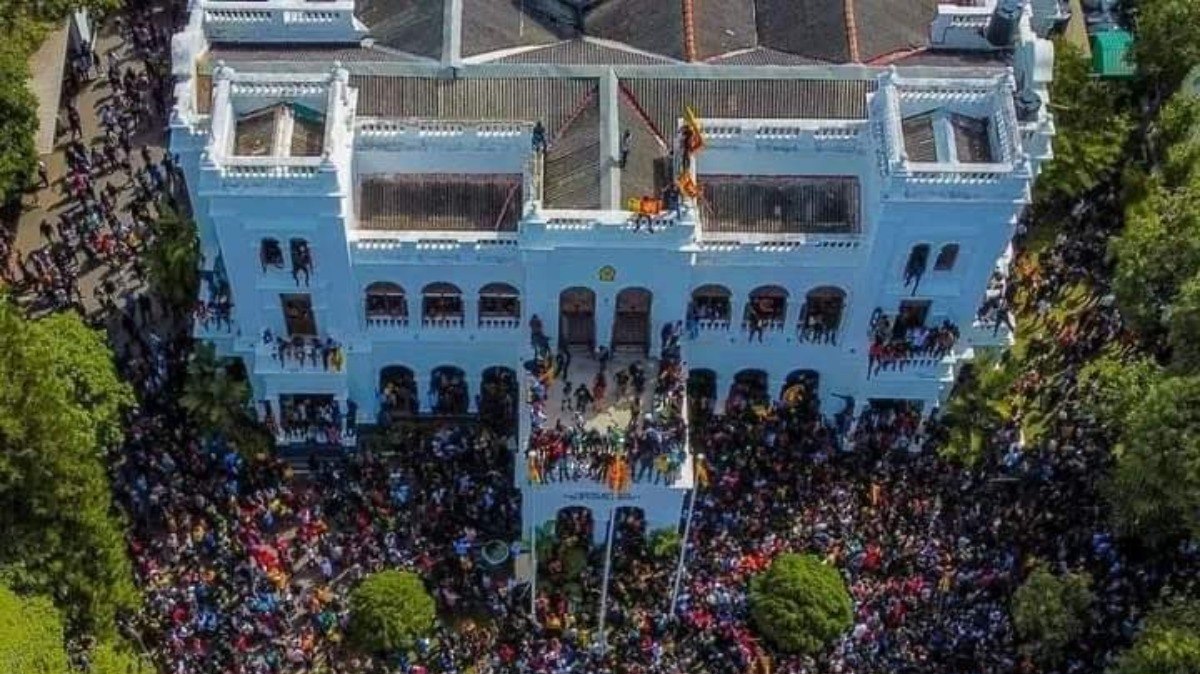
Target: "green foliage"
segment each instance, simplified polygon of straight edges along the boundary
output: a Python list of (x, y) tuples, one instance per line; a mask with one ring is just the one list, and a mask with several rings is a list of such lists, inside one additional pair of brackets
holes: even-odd
[(1132, 645), (1117, 661), (1110, 674), (1194, 674), (1200, 671), (1200, 602), (1191, 601), (1168, 604), (1153, 611), (1144, 622), (1142, 630)]
[(1168, 339), (1171, 349), (1171, 366), (1173, 370), (1186, 374), (1200, 374), (1200, 274), (1185, 282), (1170, 312), (1168, 320)]
[(1179, 86), (1192, 67), (1200, 62), (1200, 4), (1192, 0), (1140, 0), (1136, 4), (1135, 41), (1133, 55), (1141, 74), (1165, 90), (1172, 91)]
[(1146, 392), (1162, 374), (1161, 369), (1149, 358), (1143, 356), (1134, 358), (1107, 351), (1100, 356), (1089, 362), (1079, 371), (1078, 380), (1080, 400), (1087, 412), (1101, 424), (1115, 433), (1121, 429), (1125, 418)]
[(650, 533), (649, 540), (649, 549), (652, 555), (660, 559), (671, 559), (676, 557), (680, 553), (681, 540), (681, 536), (677, 529), (673, 528), (661, 528)]
[(963, 376), (948, 402), (942, 419), (949, 431), (949, 439), (938, 449), (944, 458), (971, 465), (982, 456), (986, 448), (986, 440), (1011, 414), (1011, 406), (1008, 400), (1009, 394), (1016, 377), (1017, 369), (999, 361), (997, 356), (989, 354), (981, 356), (972, 364), (969, 376)]
[(843, 579), (837, 569), (826, 565), (816, 556), (787, 553), (778, 556), (767, 570), (751, 580), (749, 597), (750, 611), (755, 625), (765, 638), (782, 651), (816, 654), (852, 626), (853, 621), (852, 602)]
[(34, 140), (38, 127), (36, 99), (28, 87), (29, 72), (27, 62), (27, 52), (12, 44), (0, 45), (0, 118), (5, 122), (0, 127), (0, 203), (4, 203), (17, 195), (28, 185), (36, 167), (37, 158)]
[(64, 631), (60, 617), (50, 600), (42, 597), (21, 597), (8, 588), (0, 585), (0, 671), (16, 674), (65, 674), (68, 670), (68, 659), (64, 647)]
[(1166, 543), (1179, 536), (1200, 533), (1200, 435), (1196, 431), (1200, 426), (1200, 377), (1171, 377), (1156, 382), (1130, 410), (1125, 419), (1125, 431), (1118, 449), (1116, 465), (1105, 489), (1116, 527), (1125, 534), (1138, 537), (1151, 546)]
[(1194, 184), (1200, 177), (1200, 96), (1186, 92), (1180, 92), (1171, 98), (1160, 112), (1154, 134), (1156, 143), (1162, 150), (1161, 173), (1165, 185), (1171, 188), (1179, 188), (1191, 185), (1193, 190), (1199, 188)]
[(1140, 330), (1160, 330), (1168, 310), (1184, 284), (1200, 272), (1200, 190), (1167, 190), (1158, 179), (1151, 178), (1145, 188), (1145, 192), (1126, 205), (1126, 227), (1121, 235), (1112, 241), (1111, 250), (1118, 261), (1112, 285), (1123, 312)]
[(34, 321), (27, 320), (8, 302), (0, 301), (0, 531), (0, 564), (17, 589), (52, 596), (73, 623), (103, 635), (112, 631), (115, 611), (137, 602), (123, 536), (124, 523), (112, 511), (110, 487), (104, 463), (104, 452), (121, 442), (121, 411), (134, 402), (129, 387), (119, 379), (102, 335), (84, 325), (76, 313), (60, 314)]
[(240, 434), (239, 426), (248, 425), (246, 406), (250, 397), (249, 384), (230, 373), (229, 359), (218, 358), (214, 346), (209, 343), (198, 343), (192, 353), (188, 364), (186, 381), (180, 403), (200, 429), (208, 433), (220, 434), (228, 437), (236, 432)]
[(1062, 576), (1055, 575), (1039, 564), (1014, 594), (1012, 606), (1013, 622), (1025, 650), (1043, 665), (1052, 665), (1061, 661), (1065, 647), (1084, 633), (1089, 608), (1094, 599), (1090, 589), (1090, 578), (1084, 573), (1068, 573)]
[(1123, 93), (1112, 85), (1092, 77), (1090, 62), (1079, 48), (1067, 41), (1061, 40), (1055, 43), (1055, 71), (1051, 87), (1049, 107), (1053, 113), (1057, 130), (1053, 145), (1054, 157), (1045, 167), (1037, 181), (1039, 200), (1077, 197), (1094, 187), (1117, 167), (1123, 158), (1126, 143), (1134, 126), (1132, 118), (1122, 107)]
[(120, 7), (121, 0), (15, 0), (0, 3), (0, 28), (7, 32), (18, 30), (28, 30), (28, 26), (47, 23), (57, 23), (64, 20), (76, 9), (87, 9), (94, 17), (101, 16)]
[(92, 650), (88, 657), (90, 665), (89, 674), (155, 674), (155, 669), (152, 663), (139, 655), (126, 643), (115, 641), (105, 641)]
[(410, 649), (416, 640), (429, 634), (434, 627), (436, 616), (434, 601), (417, 575), (410, 572), (387, 570), (367, 576), (350, 594), (350, 620), (348, 635), (352, 643), (360, 649), (370, 653), (390, 653)]
[(191, 308), (196, 301), (199, 287), (198, 267), (200, 260), (200, 247), (196, 228), (193, 222), (163, 203), (158, 206), (159, 216), (153, 225), (154, 241), (147, 254), (147, 265), (151, 282), (155, 290), (168, 304), (180, 313)]

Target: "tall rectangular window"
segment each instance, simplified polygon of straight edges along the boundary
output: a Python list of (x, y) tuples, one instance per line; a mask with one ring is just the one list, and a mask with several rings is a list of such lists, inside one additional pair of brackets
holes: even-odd
[(306, 294), (280, 294), (286, 327), (289, 336), (317, 336), (317, 328), (310, 295)]

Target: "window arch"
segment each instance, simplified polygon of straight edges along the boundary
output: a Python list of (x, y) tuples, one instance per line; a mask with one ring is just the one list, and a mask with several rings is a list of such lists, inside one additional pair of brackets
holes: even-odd
[(376, 282), (367, 286), (365, 290), (365, 313), (369, 325), (402, 323), (407, 325), (408, 315), (407, 298), (404, 290), (400, 285), (390, 282)]
[(435, 327), (462, 327), (464, 313), (463, 302), (461, 290), (453, 284), (445, 282), (434, 282), (425, 286), (422, 291), (422, 317), (423, 325)]
[(468, 389), (464, 371), (459, 367), (448, 365), (443, 365), (433, 370), (430, 383), (429, 392), (432, 410), (435, 414), (446, 415), (459, 415), (468, 413), (470, 391)]
[(716, 284), (708, 284), (697, 287), (692, 293), (692, 301), (689, 319), (696, 321), (698, 326), (702, 328), (727, 327), (731, 318), (731, 304), (732, 294), (730, 290), (724, 286)]
[(822, 286), (809, 291), (806, 295), (800, 318), (799, 333), (801, 340), (823, 343), (836, 343), (836, 336), (840, 326), (845, 308), (846, 294), (841, 288), (830, 286)]
[(400, 365), (390, 365), (382, 369), (380, 373), (379, 391), (380, 401), (380, 418), (382, 424), (387, 425), (394, 416), (416, 415), (419, 407), (418, 391), (414, 373), (410, 368)]
[(956, 243), (945, 244), (941, 247), (935, 260), (934, 267), (934, 271), (949, 271), (953, 270), (959, 254), (960, 246)]
[(479, 292), (479, 327), (505, 327), (514, 328), (518, 326), (520, 321), (520, 302), (519, 291), (514, 287), (506, 283), (489, 283), (481, 288)]
[(765, 285), (752, 290), (749, 295), (749, 301), (746, 306), (744, 316), (745, 327), (751, 331), (760, 330), (782, 330), (786, 314), (788, 295), (788, 291), (780, 286), (772, 285)]

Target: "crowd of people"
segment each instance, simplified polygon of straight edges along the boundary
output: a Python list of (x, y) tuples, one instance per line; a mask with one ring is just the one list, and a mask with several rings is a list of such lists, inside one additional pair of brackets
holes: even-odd
[[(531, 430), (526, 451), (526, 479), (532, 484), (586, 479), (604, 483), (617, 492), (626, 491), (634, 482), (674, 483), (686, 462), (687, 444), (684, 404), (687, 376), (678, 345), (684, 329), (682, 322), (663, 327), (663, 346), (653, 381), (649, 381), (643, 364), (637, 360), (613, 373), (614, 390), (608, 391), (609, 355), (605, 350), (595, 356), (599, 367), (590, 385), (571, 386), (568, 353), (551, 359), (547, 352), (530, 363), (527, 379), (529, 417)], [(595, 423), (596, 415), (607, 414), (619, 407), (629, 415), (625, 424), (609, 415), (607, 423)], [(559, 378), (563, 381), (558, 410), (548, 409), (552, 390)], [(644, 409), (648, 383), (651, 387), (649, 407)]]
[[(1049, 339), (1031, 340), (1013, 416), (988, 432), (981, 462), (968, 470), (938, 457), (947, 434), (937, 412), (894, 400), (821, 410), (815, 382), (795, 381), (779, 401), (750, 382), (737, 382), (724, 410), (695, 404), (685, 426), (683, 403), (687, 376), (678, 347), (683, 325), (669, 326), (654, 375), (636, 363), (610, 373), (611, 353), (599, 351), (600, 372), (590, 382), (570, 385), (570, 352), (552, 353), (538, 322), (528, 380), (532, 434), (526, 457), (530, 481), (595, 479), (620, 492), (635, 480), (671, 481), (681, 469), (688, 442), (704, 455), (705, 480), (699, 480), (677, 612), (670, 612), (675, 562), (650, 548), (644, 513), (624, 508), (614, 526), (611, 585), (601, 633), (601, 548), (593, 545), (596, 526), (585, 509), (559, 515), (537, 591), (483, 553), (488, 544), (518, 542), (521, 502), (509, 447), (514, 424), (433, 423), (406, 425), (386, 448), (362, 443), (355, 452), (320, 451), (299, 462), (243, 453), (232, 443), (204, 440), (178, 404), (192, 341), (187, 330), (162, 326), (163, 309), (144, 296), (116, 302), (122, 290), (109, 281), (98, 286), (116, 320), (117, 363), (138, 394), (139, 405), (128, 412), (126, 444), (110, 456), (116, 499), (130, 517), (129, 546), (144, 595), (143, 610), (123, 621), (123, 629), (173, 674), (290, 674), (294, 672), (537, 674), (580, 672), (741, 674), (753, 670), (791, 674), (870, 672), (974, 674), (1077, 674), (1100, 671), (1136, 630), (1139, 609), (1166, 587), (1197, 587), (1200, 550), (1190, 545), (1148, 560), (1117, 545), (1097, 507), (1097, 477), (1110, 459), (1111, 435), (1080, 406), (1075, 372), (1103, 347), (1134, 348), (1108, 290), (1106, 247), (1120, 202), (1112, 192), (1097, 194), (1035, 263), (1019, 253), (1010, 273), (1016, 281), (989, 291), (989, 315), (1022, 310)], [(162, 112), (164, 33), (136, 10), (118, 24), (131, 51), (106, 56), (114, 106), (101, 114), (108, 139), (68, 147), (70, 216), (45, 230), (46, 247), (29, 255), (16, 281), (52, 306), (80, 301), (77, 260), (101, 234), (115, 240), (99, 260), (136, 260), (155, 203), (179, 179), (170, 159), (131, 151), (137, 125)], [(819, 656), (777, 655), (757, 637), (748, 617), (747, 581), (781, 551), (815, 552), (843, 573), (854, 600), (854, 627)], [(367, 573), (394, 566), (414, 570), (424, 578), (445, 621), (412, 651), (383, 661), (355, 652), (345, 644), (349, 590)], [(1019, 648), (1009, 611), (1011, 595), (1036, 559), (1056, 570), (1087, 570), (1097, 597), (1086, 632), (1055, 671), (1038, 670)], [(872, 323), (871, 375), (915, 357), (941, 358), (959, 337), (956, 325), (897, 327), (881, 312)], [(289, 401), (274, 431), (336, 445), (357, 415), (330, 399)], [(337, 343), (287, 340), (264, 333), (281, 358), (341, 369)], [(1049, 307), (1079, 283), (1089, 290), (1082, 309), (1055, 317)], [(628, 405), (628, 426), (595, 428), (588, 414)], [(1043, 435), (1023, 442), (1020, 423), (1030, 409), (1047, 419)], [(100, 57), (76, 53), (71, 71), (83, 81), (99, 72)], [(499, 381), (497, 414), (512, 421), (514, 382)], [(382, 392), (415, 412), (415, 382)], [(145, 61), (145, 77), (121, 68), (131, 59)], [(559, 410), (547, 410), (555, 385), (563, 387)], [(769, 305), (751, 328), (760, 335), (772, 310)], [(112, 173), (130, 176), (125, 186), (113, 187)], [(78, 123), (67, 108), (73, 144)], [(572, 420), (547, 423), (562, 412)]]
[(947, 319), (932, 327), (926, 327), (923, 321), (911, 321), (907, 325), (903, 316), (891, 317), (878, 308), (870, 319), (870, 344), (868, 352), (868, 377), (877, 375), (882, 371), (894, 369), (902, 372), (907, 365), (919, 360), (934, 361), (942, 359), (952, 350), (960, 334), (958, 327)]

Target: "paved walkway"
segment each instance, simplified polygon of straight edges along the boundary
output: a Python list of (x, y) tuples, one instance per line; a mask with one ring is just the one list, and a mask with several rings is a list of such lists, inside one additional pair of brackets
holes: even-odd
[[(67, 99), (64, 95), (59, 115), (61, 132), (55, 138), (54, 151), (39, 158), (48, 166), (51, 186), (26, 193), (22, 200), (22, 211), (13, 238), (13, 248), (23, 261), (29, 253), (47, 244), (39, 228), (45, 220), (55, 227), (61, 214), (73, 207), (75, 201), (64, 193), (64, 177), (69, 171), (64, 150), (72, 138), (65, 123)], [(76, 100), (82, 123), (84, 145), (90, 147), (102, 144), (103, 132), (100, 122), (100, 109), (110, 98), (112, 93), (106, 78), (102, 75), (84, 84)], [(100, 308), (94, 290), (106, 280), (111, 280), (121, 290), (140, 288), (129, 267), (115, 268), (107, 264), (80, 268), (79, 285), (84, 298), (84, 305), (90, 314)], [(148, 147), (155, 162), (161, 159), (167, 139), (165, 117), (157, 116), (141, 125), (132, 140), (133, 152), (130, 160), (136, 170), (142, 166), (141, 147)], [(103, 63), (109, 52), (115, 52), (119, 58), (122, 71), (131, 66), (136, 73), (143, 70), (141, 60), (133, 56), (113, 23), (109, 22), (100, 28), (95, 47)], [(133, 181), (119, 169), (95, 180), (97, 191), (111, 183), (121, 190), (118, 199), (120, 217), (128, 219), (127, 207)], [(155, 20), (167, 21), (167, 13), (158, 8)]]

